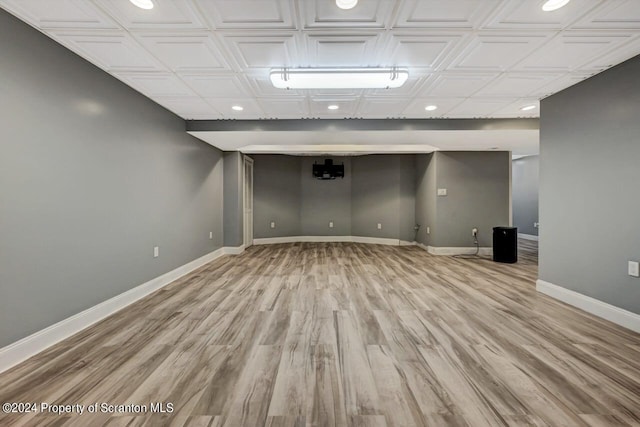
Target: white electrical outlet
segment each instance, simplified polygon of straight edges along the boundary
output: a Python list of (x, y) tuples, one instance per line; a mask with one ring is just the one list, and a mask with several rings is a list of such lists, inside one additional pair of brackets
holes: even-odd
[(380, 223), (377, 224), (377, 229), (380, 230), (382, 229), (382, 224)]
[(629, 276), (636, 277), (640, 277), (640, 263), (636, 261), (629, 261), (628, 264), (628, 272)]
[(276, 224), (273, 220), (270, 224), (270, 228), (274, 229), (275, 227), (276, 229)]
[(437, 191), (437, 195), (440, 196), (447, 196), (447, 189), (445, 188), (438, 188)]
[(333, 228), (334, 226), (334, 225), (333, 221), (329, 221), (329, 228)]
[(533, 224), (534, 228), (539, 228), (539, 222), (534, 222)]
[(426, 227), (426, 233), (429, 234), (430, 234), (430, 227)]
[(154, 248), (154, 258), (157, 258), (159, 255), (159, 248), (160, 247), (156, 246)]
[(472, 231), (472, 236), (475, 237), (476, 237), (478, 233), (478, 229), (477, 228), (473, 228)]
[(209, 239), (213, 239), (213, 232), (210, 232), (209, 235)]

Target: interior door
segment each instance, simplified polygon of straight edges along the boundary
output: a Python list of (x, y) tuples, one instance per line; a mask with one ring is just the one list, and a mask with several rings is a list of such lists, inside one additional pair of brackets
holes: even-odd
[(243, 167), (243, 195), (244, 233), (244, 244), (245, 248), (251, 246), (253, 243), (253, 161), (251, 158), (244, 156)]

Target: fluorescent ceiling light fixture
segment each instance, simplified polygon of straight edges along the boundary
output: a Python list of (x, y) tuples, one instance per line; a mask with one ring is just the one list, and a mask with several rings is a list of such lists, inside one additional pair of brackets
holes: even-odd
[(339, 109), (339, 106), (337, 105), (329, 105), (327, 108), (330, 110), (335, 110)]
[(233, 107), (232, 105), (232, 109), (235, 111), (243, 111), (244, 108), (243, 107), (238, 105), (234, 105)]
[(559, 9), (569, 3), (570, 0), (548, 0), (543, 4), (542, 9), (542, 10), (547, 12), (552, 11)]
[(338, 8), (345, 9), (351, 9), (357, 5), (358, 1), (359, 0), (336, 0), (336, 4)]
[(527, 105), (529, 106), (525, 106), (520, 109), (523, 111), (527, 111), (535, 109), (537, 107), (534, 105)]
[(433, 111), (437, 109), (438, 107), (435, 105), (429, 105), (425, 107), (425, 110), (428, 111)]
[(152, 0), (130, 0), (131, 3), (140, 8), (149, 10), (153, 8), (154, 6)]
[(270, 78), (274, 87), (284, 89), (372, 89), (399, 88), (407, 81), (409, 74), (407, 69), (397, 68), (312, 68), (289, 69), (284, 68), (280, 69), (271, 69)]

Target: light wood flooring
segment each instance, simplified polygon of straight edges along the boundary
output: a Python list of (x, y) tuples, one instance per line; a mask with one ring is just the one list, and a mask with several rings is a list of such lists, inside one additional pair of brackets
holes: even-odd
[(141, 404), (170, 401), (175, 408), (172, 414), (55, 416), (42, 414), (0, 415), (0, 426), (28, 425), (119, 426), (428, 426), (603, 426), (640, 425), (640, 336), (535, 292), (537, 270), (536, 248), (534, 242), (522, 242), (518, 265), (431, 255), (419, 248), (343, 243), (284, 244), (252, 247), (240, 256), (227, 256), (217, 260), (16, 367), (0, 375), (0, 402), (20, 402)]

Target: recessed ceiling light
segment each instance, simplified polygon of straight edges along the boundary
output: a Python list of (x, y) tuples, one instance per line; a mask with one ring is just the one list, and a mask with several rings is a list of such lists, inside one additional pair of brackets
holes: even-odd
[(149, 10), (153, 8), (154, 6), (152, 0), (130, 0), (131, 3), (140, 8)]
[(525, 106), (520, 109), (523, 111), (527, 111), (535, 109), (537, 107), (534, 105), (527, 105), (529, 106)]
[(435, 105), (429, 105), (425, 107), (425, 110), (428, 111), (433, 111), (437, 109), (438, 107)]
[(543, 4), (542, 9), (544, 11), (548, 12), (553, 11), (559, 9), (569, 3), (570, 0), (548, 0)]
[(337, 105), (329, 105), (327, 108), (330, 110), (335, 110), (339, 109), (339, 106)]
[(234, 105), (233, 107), (232, 105), (232, 109), (235, 111), (243, 111), (244, 108), (243, 107), (238, 105)]
[(350, 9), (354, 8), (357, 4), (358, 0), (336, 0), (336, 4), (339, 8), (344, 9)]

